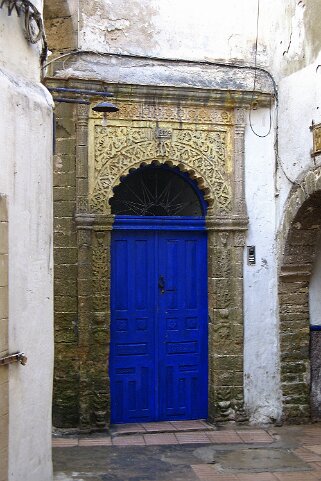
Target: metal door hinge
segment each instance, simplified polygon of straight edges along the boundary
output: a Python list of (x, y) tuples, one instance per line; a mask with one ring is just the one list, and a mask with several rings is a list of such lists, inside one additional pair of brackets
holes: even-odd
[(23, 352), (19, 352), (21, 353), (18, 353), (10, 355), (3, 357), (0, 358), (0, 366), (2, 365), (6, 365), (11, 364), (16, 362), (20, 362), (20, 364), (25, 365), (26, 365), (27, 361), (27, 358)]

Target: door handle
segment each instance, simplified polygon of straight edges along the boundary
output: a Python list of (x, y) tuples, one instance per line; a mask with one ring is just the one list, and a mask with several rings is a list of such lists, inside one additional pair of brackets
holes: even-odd
[(158, 285), (159, 288), (161, 292), (161, 294), (164, 294), (165, 292), (165, 280), (163, 276), (159, 276)]

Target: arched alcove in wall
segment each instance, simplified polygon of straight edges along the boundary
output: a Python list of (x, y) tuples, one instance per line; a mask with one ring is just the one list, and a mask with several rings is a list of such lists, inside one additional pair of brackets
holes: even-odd
[[(315, 316), (318, 308), (315, 302), (320, 302), (315, 295), (318, 283), (321, 284), (321, 277), (318, 273), (318, 266), (317, 259), (319, 255), (321, 232), (321, 201), (320, 172), (318, 168), (315, 172), (309, 172), (298, 187), (294, 188), (287, 203), (282, 235), (283, 249), (280, 266), (279, 289), (280, 319), (280, 337), (281, 379), (283, 398), (283, 413), (285, 419), (300, 422), (304, 419), (320, 417), (320, 409), (318, 400), (320, 387), (320, 363), (319, 348), (321, 344), (321, 331), (315, 325)], [(310, 284), (312, 289), (309, 296)]]

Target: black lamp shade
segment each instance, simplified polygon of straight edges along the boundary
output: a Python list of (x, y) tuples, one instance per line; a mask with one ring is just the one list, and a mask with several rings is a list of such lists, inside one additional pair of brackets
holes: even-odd
[(91, 109), (97, 112), (106, 113), (111, 112), (115, 112), (119, 110), (119, 108), (113, 104), (109, 102), (101, 102)]

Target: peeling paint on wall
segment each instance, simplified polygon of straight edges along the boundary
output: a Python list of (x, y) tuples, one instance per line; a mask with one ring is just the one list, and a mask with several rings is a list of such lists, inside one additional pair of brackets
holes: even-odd
[(97, 2), (90, 2), (81, 0), (81, 22), (80, 26), (81, 32), (81, 48), (91, 50), (107, 51), (128, 52), (131, 45), (138, 43), (145, 52), (156, 47), (155, 34), (153, 23), (153, 18), (158, 9), (153, 6), (154, 2), (147, 0), (126, 2), (126, 0), (119, 0), (115, 2), (105, 0)]

